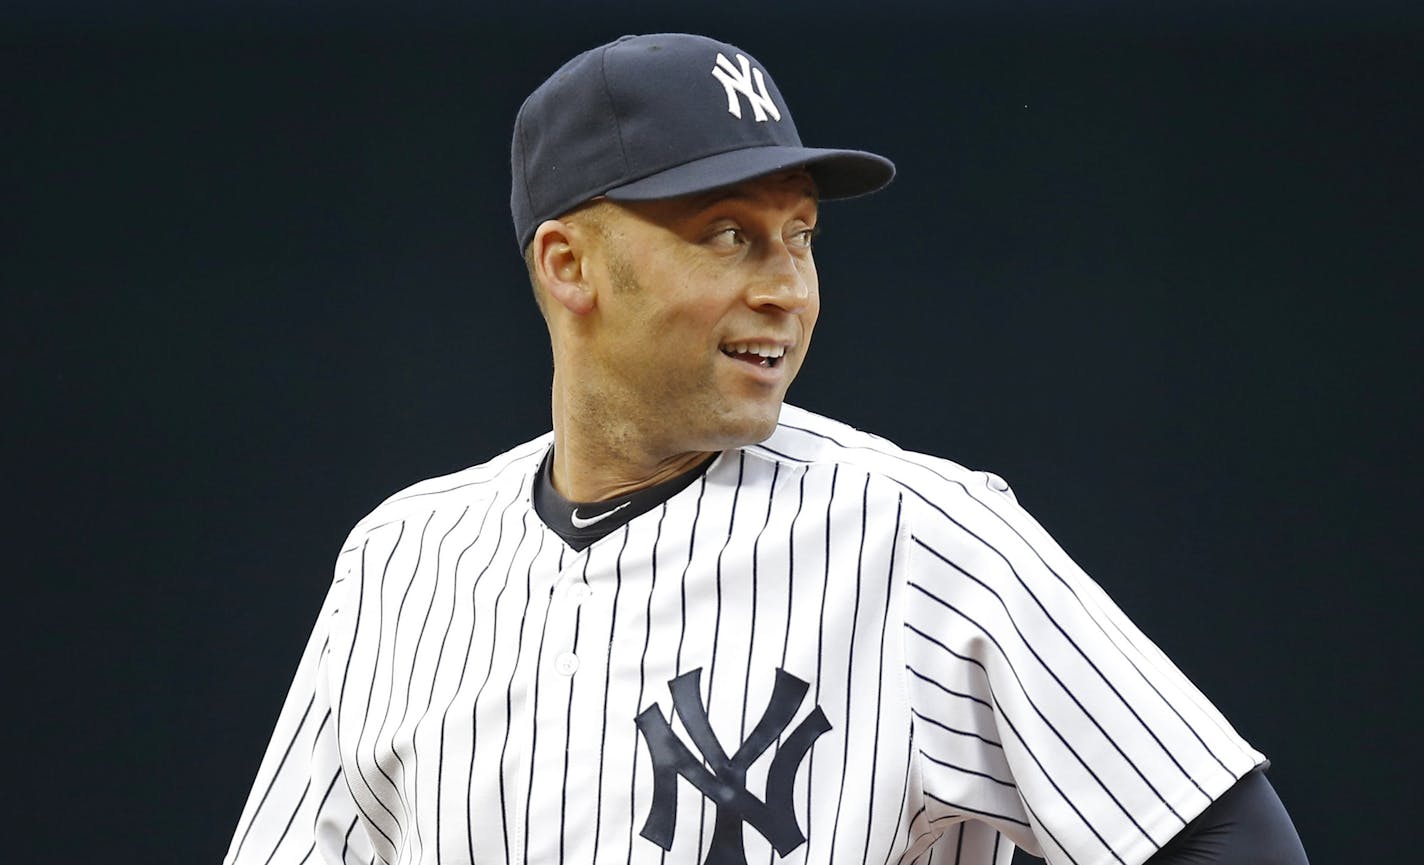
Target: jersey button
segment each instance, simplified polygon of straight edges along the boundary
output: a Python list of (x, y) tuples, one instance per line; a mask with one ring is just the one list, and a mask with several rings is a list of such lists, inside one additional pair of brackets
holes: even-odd
[(572, 586), (569, 591), (569, 598), (574, 604), (579, 604), (588, 599), (591, 594), (591, 589), (586, 585), (582, 583), (577, 583)]
[(561, 675), (566, 676), (571, 676), (575, 673), (579, 666), (579, 659), (573, 652), (563, 652), (556, 657), (554, 665), (555, 671)]
[(1010, 485), (1001, 477), (991, 472), (984, 472), (988, 487), (993, 490), (1002, 493), (1006, 492), (1010, 489)]

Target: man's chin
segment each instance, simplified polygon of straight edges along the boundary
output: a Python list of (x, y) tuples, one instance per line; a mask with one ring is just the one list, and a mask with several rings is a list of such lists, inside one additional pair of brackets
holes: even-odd
[(719, 449), (723, 450), (763, 442), (773, 434), (779, 421), (782, 402), (778, 400), (773, 403), (756, 404), (744, 407), (732, 415), (725, 418), (726, 422), (722, 431), (725, 442)]

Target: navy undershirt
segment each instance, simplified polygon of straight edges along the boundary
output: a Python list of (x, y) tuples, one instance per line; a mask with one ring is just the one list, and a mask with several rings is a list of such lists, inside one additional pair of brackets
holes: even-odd
[(1308, 865), (1308, 859), (1288, 813), (1260, 767), (1240, 779), (1161, 849), (1147, 860), (1147, 865)]
[(551, 477), (552, 446), (545, 456), (533, 489), (533, 502), (537, 515), (574, 550), (581, 551), (638, 516), (665, 502), (704, 475), (717, 455), (713, 454), (692, 469), (667, 481), (615, 498), (598, 502), (574, 502), (567, 499), (554, 488)]

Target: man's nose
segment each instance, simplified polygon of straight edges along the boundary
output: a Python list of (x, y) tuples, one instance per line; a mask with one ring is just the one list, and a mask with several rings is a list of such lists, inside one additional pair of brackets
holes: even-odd
[(801, 312), (810, 301), (813, 266), (809, 261), (799, 261), (797, 255), (783, 243), (777, 242), (768, 245), (759, 262), (759, 269), (748, 294), (748, 303), (755, 308), (774, 307), (794, 314)]

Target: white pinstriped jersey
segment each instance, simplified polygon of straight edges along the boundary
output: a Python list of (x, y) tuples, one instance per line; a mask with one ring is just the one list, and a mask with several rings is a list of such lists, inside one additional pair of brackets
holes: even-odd
[(531, 505), (531, 488), (551, 435), (523, 445), (484, 465), (415, 485), (385, 502), (354, 528), (225, 861), (229, 863), (550, 863), (666, 865), (713, 863), (1008, 863), (1015, 843), (1056, 863), (1140, 863), (1262, 759), (1016, 503), (1003, 482), (788, 406), (770, 440), (720, 455), (700, 480), (578, 553), (541, 522)]

